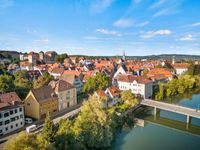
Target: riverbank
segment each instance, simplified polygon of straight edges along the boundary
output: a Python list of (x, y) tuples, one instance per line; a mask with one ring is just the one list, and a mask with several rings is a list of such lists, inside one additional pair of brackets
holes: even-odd
[[(188, 129), (185, 120), (185, 116), (165, 111), (161, 110), (159, 114), (155, 118), (152, 109), (149, 107), (145, 108), (138, 110), (138, 116), (135, 112), (136, 117), (140, 118), (145, 120), (145, 127), (133, 126), (130, 128), (124, 128), (120, 131), (117, 132), (114, 140), (111, 147), (106, 150), (147, 150), (145, 149), (153, 150), (158, 149), (167, 150), (171, 149), (182, 150), (194, 149), (195, 150), (199, 148), (200, 135), (200, 119), (191, 118), (191, 123)], [(182, 98), (182, 99), (178, 96), (180, 98), (172, 97), (175, 99), (170, 102), (180, 105), (193, 108), (196, 108), (198, 103), (200, 103), (200, 95), (198, 92), (194, 94), (189, 98)]]

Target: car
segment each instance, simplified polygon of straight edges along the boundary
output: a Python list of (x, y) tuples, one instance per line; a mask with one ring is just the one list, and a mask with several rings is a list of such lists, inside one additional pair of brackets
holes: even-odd
[(31, 118), (25, 118), (25, 122), (26, 124), (30, 124), (34, 122), (33, 121)]
[(37, 126), (35, 125), (36, 124), (32, 125), (26, 128), (26, 132), (29, 133), (33, 132), (37, 130)]

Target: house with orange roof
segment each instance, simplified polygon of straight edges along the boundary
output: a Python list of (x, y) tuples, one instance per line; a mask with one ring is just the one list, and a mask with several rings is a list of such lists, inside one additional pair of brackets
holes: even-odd
[(27, 70), (28, 71), (33, 69), (33, 64), (27, 61), (21, 61), (20, 63), (19, 61), (20, 70)]
[(65, 71), (61, 74), (64, 75), (74, 75), (78, 76), (82, 81), (83, 77), (83, 73), (81, 71), (73, 70), (63, 70)]
[(173, 78), (173, 73), (164, 68), (156, 68), (149, 70), (149, 72), (147, 73), (147, 77), (151, 77), (159, 75), (162, 75), (166, 77), (170, 80)]
[(105, 92), (109, 99), (108, 102), (109, 107), (111, 104), (111, 106), (116, 104), (120, 102), (120, 91), (118, 87), (116, 86), (110, 86), (112, 87), (108, 87), (105, 91)]
[(16, 130), (23, 127), (24, 125), (24, 108), (23, 104), (21, 100), (15, 92), (10, 92), (8, 93), (0, 94), (0, 136)]
[(176, 64), (172, 64), (172, 65), (175, 70), (177, 75), (180, 75), (185, 73), (185, 71), (186, 73), (190, 65), (189, 63), (174, 63)]
[(64, 71), (64, 68), (62, 67), (55, 67), (57, 68), (53, 68), (49, 73), (51, 75), (56, 79), (62, 75)]

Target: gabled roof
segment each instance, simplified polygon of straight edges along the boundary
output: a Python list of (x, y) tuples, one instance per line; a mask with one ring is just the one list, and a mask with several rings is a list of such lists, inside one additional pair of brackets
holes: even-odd
[(34, 89), (31, 90), (32, 93), (38, 102), (39, 103), (44, 102), (42, 101), (46, 101), (52, 99), (54, 100), (57, 99), (57, 95), (55, 93), (53, 89), (49, 84), (48, 86), (44, 86), (40, 88)]
[(116, 86), (112, 86), (108, 88), (108, 89), (110, 93), (113, 97), (118, 96), (120, 95), (120, 91), (118, 87)]
[(136, 81), (137, 83), (144, 84), (151, 83), (152, 81), (148, 78), (144, 76), (140, 76), (128, 75), (123, 75), (119, 74), (114, 78), (118, 81), (127, 82), (133, 83), (131, 82)]
[(62, 80), (54, 80), (49, 83), (49, 85), (53, 88), (55, 92), (60, 92), (68, 90), (74, 88), (74, 86), (68, 82), (64, 80), (60, 79)]
[(15, 106), (19, 104), (22, 104), (22, 101), (21, 100), (15, 92), (8, 92), (10, 93), (0, 94), (0, 109), (6, 108), (11, 106)]
[(62, 74), (64, 70), (64, 68), (56, 67), (58, 68), (53, 68), (51, 72), (51, 73)]
[(75, 75), (79, 76), (81, 73), (81, 71), (71, 70), (63, 70), (65, 71), (61, 74), (64, 75)]
[(173, 66), (173, 67), (177, 69), (180, 68), (180, 69), (184, 68), (185, 69), (189, 68), (190, 64), (186, 63), (176, 63), (171, 65)]
[(73, 83), (76, 78), (80, 78), (78, 76), (71, 74), (67, 74), (63, 75), (57, 78), (63, 80), (64, 80), (70, 83), (70, 84), (74, 84)]
[(164, 75), (166, 77), (172, 77), (173, 75), (171, 72), (164, 68), (153, 68), (155, 69), (151, 69), (147, 74), (148, 78), (149, 77), (157, 75)]
[(106, 95), (104, 91), (103, 90), (100, 90), (96, 91), (96, 94), (100, 97), (106, 97)]

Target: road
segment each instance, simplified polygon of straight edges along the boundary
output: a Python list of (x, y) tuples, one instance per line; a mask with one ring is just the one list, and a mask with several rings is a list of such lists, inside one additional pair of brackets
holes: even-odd
[[(56, 124), (62, 119), (64, 119), (75, 116), (76, 115), (80, 112), (81, 107), (82, 103), (81, 103), (79, 104), (78, 104), (74, 106), (69, 109), (62, 111), (56, 113), (52, 115), (53, 120), (54, 124)], [(25, 130), (26, 128), (27, 127), (33, 124), (37, 124), (35, 125), (42, 127), (44, 123), (45, 119), (41, 119), (41, 120), (33, 122), (32, 124), (26, 125), (23, 127), (8, 134), (4, 135), (0, 137), (0, 149), (4, 148), (3, 147), (3, 146), (7, 140), (16, 136), (17, 136), (18, 133)], [(36, 133), (41, 131), (42, 129), (43, 128), (38, 128), (38, 130), (36, 130)]]

